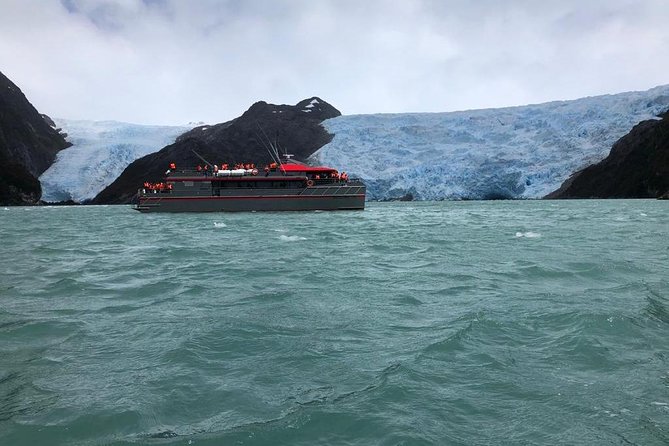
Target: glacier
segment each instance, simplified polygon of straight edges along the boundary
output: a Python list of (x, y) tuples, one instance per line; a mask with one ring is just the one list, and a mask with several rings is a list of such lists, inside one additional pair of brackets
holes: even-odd
[(643, 120), (653, 119), (669, 109), (669, 84), (641, 92), (632, 92), (526, 106), (454, 112), (353, 115), (342, 116), (323, 121), (327, 130), (335, 135), (332, 141), (313, 154), (310, 161), (335, 167), (363, 180), (367, 184), (368, 200), (398, 199), (409, 194), (416, 200), (470, 199), (524, 199), (540, 198), (556, 189), (573, 173), (606, 157), (615, 142)]
[(75, 202), (82, 202), (92, 199), (117, 178), (131, 162), (148, 154), (153, 153), (174, 142), (177, 136), (191, 129), (194, 125), (176, 126), (142, 125), (113, 121), (98, 121), (54, 119), (55, 124), (67, 135), (66, 139), (72, 146), (59, 152), (55, 161), (39, 178), (42, 188), (42, 201), (55, 202), (71, 200)]
[[(573, 173), (606, 157), (615, 142), (643, 120), (653, 119), (669, 109), (669, 84), (641, 92), (632, 92), (517, 107), (438, 113), (421, 113), (346, 115), (324, 121), (323, 125), (335, 138), (312, 155), (310, 162), (329, 165), (366, 181), (369, 200), (399, 199), (409, 194), (418, 200), (469, 199), (524, 199), (540, 198), (556, 189)], [(93, 198), (116, 179), (131, 162), (145, 155), (156, 152), (199, 123), (190, 123), (184, 126), (150, 126), (111, 121), (91, 121), (56, 119), (56, 125), (69, 135), (65, 138), (74, 145), (58, 153), (55, 163), (40, 176), (44, 202), (71, 201), (84, 202)]]

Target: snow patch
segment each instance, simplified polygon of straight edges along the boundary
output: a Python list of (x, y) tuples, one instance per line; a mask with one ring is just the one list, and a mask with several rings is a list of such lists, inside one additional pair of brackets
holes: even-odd
[(312, 111), (312, 110), (315, 106), (315, 105), (319, 104), (319, 101), (316, 99), (312, 99), (309, 104), (305, 106), (303, 110), (300, 111), (307, 113), (313, 112)]

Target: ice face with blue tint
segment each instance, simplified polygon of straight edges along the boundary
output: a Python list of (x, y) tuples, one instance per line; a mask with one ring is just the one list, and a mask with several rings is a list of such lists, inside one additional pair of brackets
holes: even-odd
[(387, 114), (342, 116), (325, 121), (324, 126), (335, 135), (333, 141), (316, 152), (312, 158), (316, 162), (336, 167), (364, 180), (368, 187), (368, 199), (398, 198), (410, 193), (415, 199), (432, 200), (455, 199), (539, 198), (556, 189), (573, 173), (606, 157), (614, 143), (641, 121), (655, 118), (669, 108), (669, 86), (662, 86), (643, 92), (633, 92), (527, 106), (443, 113)]
[[(442, 113), (388, 114), (343, 116), (324, 121), (325, 128), (336, 137), (314, 154), (311, 161), (332, 166), (364, 180), (368, 187), (368, 199), (397, 199), (407, 194), (421, 200), (518, 198), (539, 198), (556, 189), (573, 173), (606, 157), (614, 143), (640, 121), (653, 118), (669, 109), (669, 85), (643, 91), (518, 107)], [(138, 125), (111, 121), (98, 122), (55, 119), (57, 125), (63, 128), (73, 146), (60, 152), (55, 163), (40, 177), (45, 201), (73, 200), (79, 202), (91, 199), (115, 180), (132, 161), (158, 151), (192, 126), (179, 127)]]
[(67, 135), (66, 139), (74, 145), (58, 153), (55, 163), (39, 177), (43, 189), (42, 200), (50, 202), (70, 200), (80, 202), (91, 199), (115, 180), (131, 162), (148, 154), (156, 152), (174, 141), (177, 136), (191, 128), (187, 126), (165, 126), (141, 125), (112, 121), (95, 121), (54, 119), (56, 125), (62, 128)]

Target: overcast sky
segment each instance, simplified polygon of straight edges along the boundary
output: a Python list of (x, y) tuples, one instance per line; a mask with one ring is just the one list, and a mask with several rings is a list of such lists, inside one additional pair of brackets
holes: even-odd
[(190, 121), (221, 122), (237, 117), (255, 101), (294, 104), (307, 97), (319, 96), (346, 114), (390, 112), (433, 112), (527, 104), (649, 88), (669, 83), (669, 0), (97, 0), (0, 0), (0, 70), (17, 84), (39, 111), (55, 117), (102, 120), (109, 119), (139, 123), (184, 124)]

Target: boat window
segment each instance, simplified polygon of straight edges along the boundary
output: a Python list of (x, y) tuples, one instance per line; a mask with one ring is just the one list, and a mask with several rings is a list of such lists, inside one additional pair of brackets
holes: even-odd
[(192, 187), (194, 184), (194, 182), (192, 181), (183, 181), (183, 185), (187, 187)]

